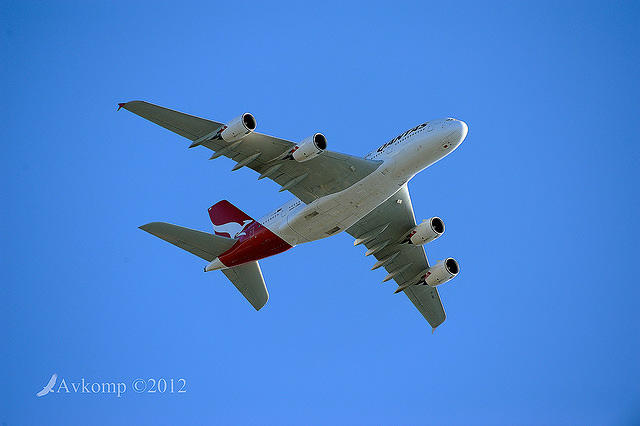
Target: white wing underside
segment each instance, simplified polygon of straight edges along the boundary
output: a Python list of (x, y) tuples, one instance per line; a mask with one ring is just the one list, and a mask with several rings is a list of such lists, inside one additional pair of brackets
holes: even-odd
[[(326, 150), (318, 156), (302, 163), (290, 160), (280, 159), (281, 155), (293, 148), (296, 144), (286, 140), (255, 132), (248, 135), (239, 143), (226, 150), (230, 144), (221, 140), (204, 141), (201, 145), (239, 163), (258, 154), (260, 154), (245, 166), (261, 174), (268, 172), (273, 166), (278, 166), (276, 171), (266, 177), (274, 181), (283, 187), (293, 182), (297, 182), (286, 189), (307, 204), (320, 197), (346, 189), (375, 170), (381, 162)], [(220, 128), (224, 124), (179, 112), (142, 101), (133, 101), (121, 104), (121, 107), (192, 141), (196, 141)]]
[[(364, 243), (367, 248), (371, 249), (387, 241), (390, 243), (374, 254), (377, 260), (382, 260), (395, 255), (391, 261), (384, 266), (389, 274), (399, 271), (393, 278), (399, 286), (411, 283), (424, 271), (429, 267), (428, 261), (423, 246), (419, 246), (407, 244), (399, 244), (401, 238), (416, 225), (415, 218), (407, 186), (405, 185), (393, 196), (347, 230), (349, 234), (356, 238), (362, 237), (388, 224), (385, 230), (372, 239)], [(403, 291), (407, 296), (434, 329), (445, 321), (446, 317), (437, 289), (424, 285), (412, 285)]]

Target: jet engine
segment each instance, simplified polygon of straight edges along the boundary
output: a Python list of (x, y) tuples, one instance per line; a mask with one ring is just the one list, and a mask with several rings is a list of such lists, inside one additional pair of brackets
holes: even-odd
[(424, 221), (412, 230), (407, 237), (406, 242), (416, 245), (423, 245), (434, 240), (439, 237), (444, 233), (444, 222), (438, 217), (434, 217)]
[(427, 273), (423, 277), (423, 283), (432, 287), (435, 287), (447, 282), (456, 276), (459, 272), (459, 265), (455, 259), (451, 258), (448, 258), (443, 261), (440, 261), (435, 265), (428, 269)]
[(314, 135), (306, 138), (299, 144), (294, 147), (290, 154), (293, 159), (298, 162), (304, 162), (316, 157), (327, 148), (327, 141), (325, 136), (320, 133), (315, 133)]
[(226, 142), (235, 142), (242, 139), (255, 130), (256, 126), (256, 121), (253, 115), (249, 113), (245, 113), (240, 116), (232, 120), (225, 126), (219, 136)]

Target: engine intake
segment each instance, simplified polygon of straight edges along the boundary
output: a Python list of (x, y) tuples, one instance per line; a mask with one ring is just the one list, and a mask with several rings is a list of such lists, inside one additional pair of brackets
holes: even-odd
[(304, 162), (316, 157), (327, 148), (327, 141), (325, 136), (321, 133), (315, 133), (314, 135), (306, 138), (299, 144), (294, 147), (290, 154), (293, 159), (298, 162)]
[(405, 242), (416, 245), (423, 245), (436, 239), (442, 235), (445, 229), (443, 220), (438, 217), (433, 217), (428, 220), (424, 221), (410, 232)]
[(230, 121), (225, 127), (220, 134), (220, 137), (226, 142), (235, 142), (242, 139), (255, 130), (256, 126), (256, 121), (253, 115), (249, 113), (245, 113), (240, 116)]
[(439, 261), (436, 265), (428, 269), (427, 273), (422, 278), (423, 283), (432, 287), (435, 287), (447, 282), (458, 275), (460, 269), (457, 261), (452, 258), (448, 258), (443, 261)]

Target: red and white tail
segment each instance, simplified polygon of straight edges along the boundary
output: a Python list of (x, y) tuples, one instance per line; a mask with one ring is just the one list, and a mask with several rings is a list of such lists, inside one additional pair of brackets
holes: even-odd
[(208, 209), (209, 215), (216, 235), (231, 238), (242, 239), (247, 236), (244, 232), (245, 228), (255, 221), (252, 218), (226, 200), (222, 200), (212, 206)]

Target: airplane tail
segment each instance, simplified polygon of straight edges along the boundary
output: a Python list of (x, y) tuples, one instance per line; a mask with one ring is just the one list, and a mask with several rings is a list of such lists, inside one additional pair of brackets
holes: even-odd
[(226, 200), (222, 200), (210, 207), (208, 210), (211, 221), (213, 225), (215, 235), (243, 240), (246, 235), (243, 232), (246, 226), (254, 222), (255, 220)]
[[(143, 230), (170, 243), (210, 262), (233, 246), (238, 240), (211, 234), (162, 222), (153, 222), (139, 227)], [(260, 267), (257, 261), (247, 263), (222, 270), (224, 274), (257, 311), (267, 303), (269, 296)]]

